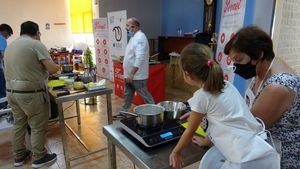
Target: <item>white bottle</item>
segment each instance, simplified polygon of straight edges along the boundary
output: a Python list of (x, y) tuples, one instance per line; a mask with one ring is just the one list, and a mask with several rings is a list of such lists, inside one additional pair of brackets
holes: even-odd
[(178, 36), (182, 36), (182, 30), (180, 26), (177, 30), (177, 34)]

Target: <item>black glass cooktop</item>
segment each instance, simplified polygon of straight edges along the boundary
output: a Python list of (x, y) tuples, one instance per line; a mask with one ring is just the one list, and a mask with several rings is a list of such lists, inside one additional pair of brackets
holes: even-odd
[(184, 128), (176, 121), (165, 121), (160, 125), (156, 127), (152, 128), (146, 128), (139, 126), (136, 120), (136, 118), (127, 118), (120, 120), (122, 128), (133, 137), (147, 147), (152, 147), (174, 140), (180, 138), (183, 132), (184, 132)]

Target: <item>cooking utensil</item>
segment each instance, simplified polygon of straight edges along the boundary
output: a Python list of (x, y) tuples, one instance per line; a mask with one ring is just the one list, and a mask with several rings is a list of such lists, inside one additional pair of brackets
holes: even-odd
[(68, 73), (73, 72), (73, 65), (69, 64), (63, 64), (62, 67), (62, 72), (64, 73)]
[(155, 57), (159, 55), (159, 53), (157, 53), (149, 57), (149, 59), (153, 59)]
[(163, 107), (164, 107), (165, 111), (165, 120), (176, 120), (180, 118), (180, 115), (181, 117), (187, 108), (186, 106), (183, 102), (169, 101), (164, 101), (157, 104), (158, 105), (159, 105)]
[(122, 115), (126, 114), (124, 115), (129, 115), (137, 117), (137, 114), (129, 112), (124, 111), (120, 111), (118, 112)]
[(137, 106), (136, 106), (133, 111), (135, 113), (132, 113), (124, 111), (120, 111), (121, 114), (126, 114), (131, 115), (136, 117), (138, 125), (142, 127), (149, 128), (156, 127), (160, 125), (163, 121), (164, 117), (164, 113), (165, 109), (161, 106), (153, 104), (145, 104)]

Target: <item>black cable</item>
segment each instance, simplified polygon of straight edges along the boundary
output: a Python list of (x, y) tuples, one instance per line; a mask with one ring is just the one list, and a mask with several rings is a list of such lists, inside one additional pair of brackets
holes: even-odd
[[(63, 109), (63, 112), (61, 113), (63, 113), (68, 109), (73, 106), (76, 101), (72, 101), (74, 102), (69, 106), (67, 108)], [(58, 121), (57, 119), (56, 121), (49, 123), (48, 122), (48, 126), (51, 126), (57, 123)]]
[(73, 106), (76, 101), (73, 101), (73, 103), (71, 105), (64, 109), (62, 113), (63, 113), (68, 109)]

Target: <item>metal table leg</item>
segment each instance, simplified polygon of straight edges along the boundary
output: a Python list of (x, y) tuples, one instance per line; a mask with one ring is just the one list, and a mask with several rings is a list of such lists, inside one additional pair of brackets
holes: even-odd
[(84, 147), (88, 152), (90, 151), (88, 147), (84, 142), (76, 133), (75, 131), (74, 133), (74, 131), (66, 122), (65, 125), (71, 132), (75, 137)]
[(67, 137), (65, 129), (64, 114), (63, 114), (64, 112), (63, 111), (62, 104), (58, 104), (59, 119), (61, 135), (62, 135), (63, 150), (65, 159), (66, 167), (66, 169), (70, 169), (71, 168), (70, 163), (69, 156), (69, 152), (67, 142)]
[(107, 106), (107, 114), (108, 118), (107, 116), (108, 120), (108, 124), (112, 124), (113, 123), (112, 116), (112, 109), (111, 98), (111, 94), (107, 94), (106, 96)]
[(108, 139), (107, 138), (108, 150), (108, 157), (109, 165), (109, 169), (117, 169), (116, 162), (116, 154), (115, 145)]
[(77, 118), (77, 122), (79, 126), (81, 123), (80, 110), (79, 100), (76, 100), (76, 108)]

